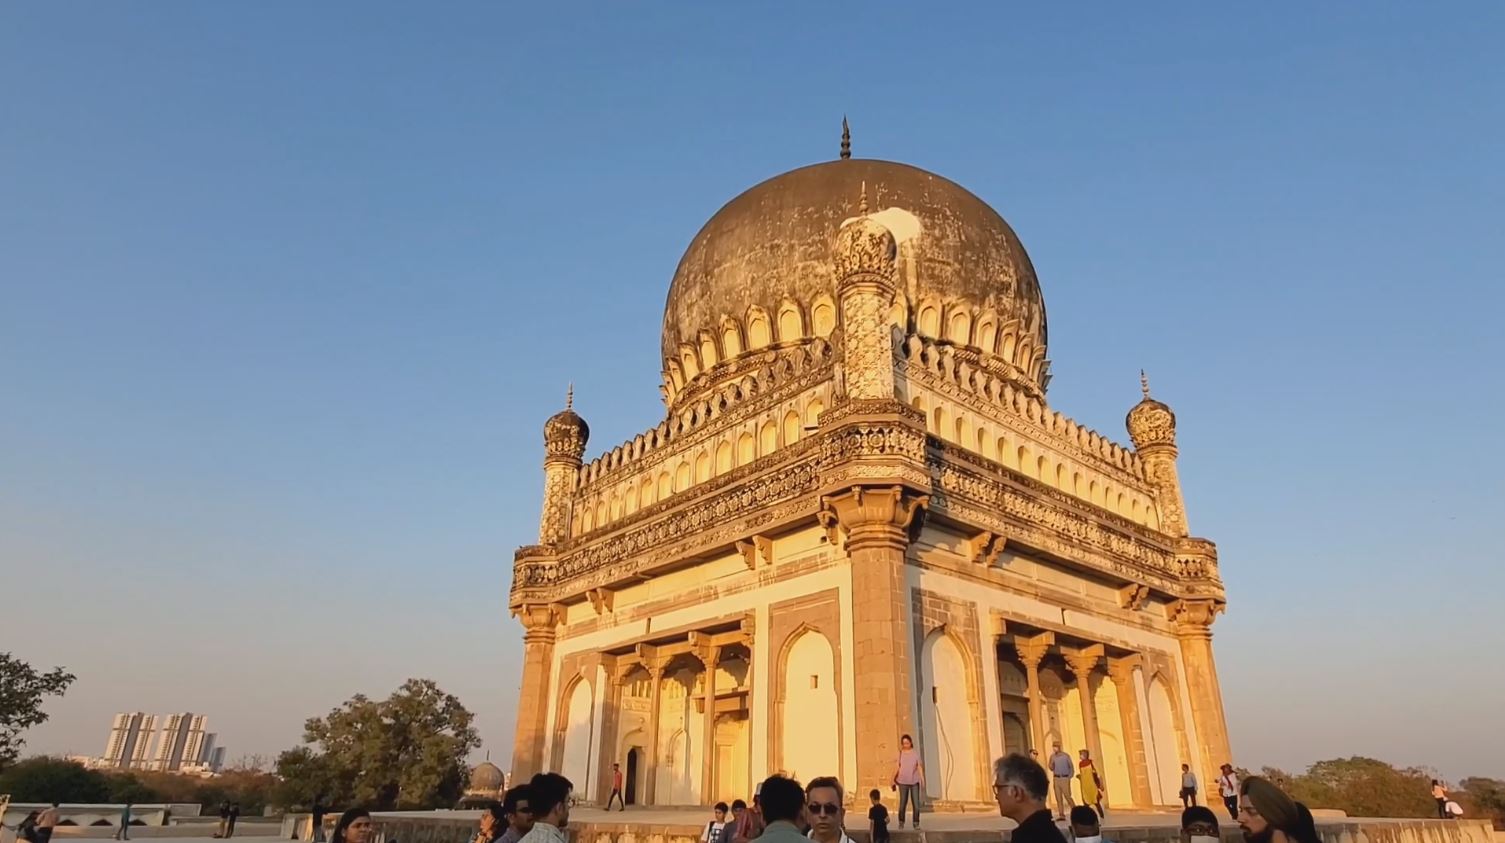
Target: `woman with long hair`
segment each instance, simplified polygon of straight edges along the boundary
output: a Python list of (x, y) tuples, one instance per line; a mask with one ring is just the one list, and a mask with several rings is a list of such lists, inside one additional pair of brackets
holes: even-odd
[(915, 750), (912, 737), (907, 734), (901, 736), (901, 747), (893, 780), (894, 787), (899, 793), (898, 828), (905, 828), (907, 806), (913, 804), (914, 826), (917, 830), (920, 826), (920, 793), (924, 783), (924, 771), (919, 753)]
[(350, 808), (341, 814), (330, 839), (330, 843), (370, 843), (372, 836), (373, 826), (369, 812), (362, 808)]

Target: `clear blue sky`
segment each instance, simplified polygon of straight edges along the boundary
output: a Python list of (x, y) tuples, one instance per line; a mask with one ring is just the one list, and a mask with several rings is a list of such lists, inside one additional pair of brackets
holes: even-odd
[(1496, 3), (1265, 5), (1255, 8), (981, 5), (936, 13), (928, 4), (564, 4), (164, 3), (6, 4), (0, 10), (0, 489), (1, 647), (41, 665), (66, 664), (80, 680), (29, 738), (33, 751), (100, 753), (114, 710), (205, 712), (232, 752), (274, 753), (298, 740), (302, 721), (359, 692), (383, 696), (406, 676), (431, 676), (473, 708), (494, 759), (509, 757), (521, 635), (504, 608), (512, 550), (537, 538), (542, 421), (560, 406), (568, 380), (601, 448), (616, 444), (660, 419), (658, 340), (664, 292), (683, 247), (720, 204), (764, 177), (836, 155), (840, 116), (851, 115), (857, 155), (909, 161), (967, 185), (1012, 222), (1036, 262), (1049, 309), (1054, 406), (1120, 440), (1142, 366), (1180, 418), (1183, 478), (1194, 532), (1218, 540), (1231, 601), (1215, 640), (1238, 760), (1289, 766), (1354, 753), (1463, 774), (1505, 775), (1501, 525), (1505, 253), (1505, 7)]

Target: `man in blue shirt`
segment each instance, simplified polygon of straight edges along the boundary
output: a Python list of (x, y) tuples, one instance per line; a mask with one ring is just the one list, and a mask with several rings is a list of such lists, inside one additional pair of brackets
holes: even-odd
[(1054, 750), (1048, 761), (1047, 765), (1052, 777), (1052, 786), (1055, 796), (1057, 820), (1064, 820), (1069, 810), (1075, 807), (1071, 792), (1071, 785), (1075, 772), (1075, 763), (1071, 757), (1063, 751), (1060, 741), (1053, 743)]

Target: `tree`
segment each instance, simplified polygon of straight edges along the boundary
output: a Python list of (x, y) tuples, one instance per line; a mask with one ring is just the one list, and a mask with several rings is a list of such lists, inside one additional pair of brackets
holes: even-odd
[(302, 747), (284, 752), (278, 759), (277, 772), (284, 782), (278, 793), (290, 804), (306, 804), (319, 794), (335, 803), (360, 804), (375, 809), (420, 809), (452, 806), (462, 794), (467, 775), (466, 756), (481, 744), (470, 713), (456, 697), (445, 693), (431, 680), (409, 679), (386, 700), (377, 702), (358, 694), (323, 718), (310, 719), (305, 725), (305, 742), (318, 748)]
[(13, 802), (64, 802), (97, 803), (109, 801), (110, 783), (103, 773), (87, 769), (78, 763), (56, 758), (38, 756), (13, 764), (0, 773), (0, 793), (9, 793)]
[(1470, 809), (1468, 815), (1482, 818), (1487, 817), (1492, 819), (1496, 829), (1505, 829), (1505, 781), (1483, 777), (1471, 777), (1463, 779), (1458, 783), (1463, 792), (1456, 795)]
[[(1378, 817), (1436, 817), (1436, 805), (1430, 794), (1431, 772), (1417, 768), (1398, 768), (1378, 760), (1356, 756), (1351, 758), (1321, 761), (1311, 765), (1305, 773), (1293, 775), (1276, 768), (1264, 767), (1259, 774), (1310, 808), (1342, 810), (1351, 816)], [(1240, 778), (1244, 778), (1247, 772), (1239, 770)]]
[(42, 709), (42, 700), (48, 696), (61, 696), (76, 677), (59, 667), (45, 673), (39, 673), (27, 663), (13, 657), (9, 652), (0, 653), (0, 770), (14, 763), (24, 742), (19, 736), (23, 731), (46, 721), (49, 717)]

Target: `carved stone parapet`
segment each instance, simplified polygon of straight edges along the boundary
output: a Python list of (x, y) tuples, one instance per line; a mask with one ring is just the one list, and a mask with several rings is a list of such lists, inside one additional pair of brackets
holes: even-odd
[(907, 546), (909, 531), (929, 503), (929, 495), (919, 494), (899, 486), (880, 488), (856, 486), (845, 493), (823, 496), (822, 507), (834, 513), (840, 527), (845, 531), (847, 548), (852, 549), (875, 545), (899, 547)]
[(1216, 545), (1210, 540), (1192, 537), (1181, 537), (1176, 542), (1176, 564), (1181, 577), (1190, 580), (1201, 580), (1215, 582), (1221, 586)]

